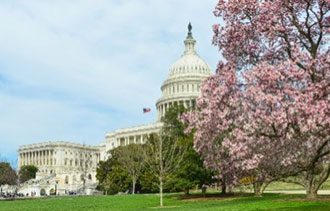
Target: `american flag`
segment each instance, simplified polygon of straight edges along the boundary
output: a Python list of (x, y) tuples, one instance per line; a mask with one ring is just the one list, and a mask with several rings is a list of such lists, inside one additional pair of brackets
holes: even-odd
[(151, 109), (149, 108), (143, 108), (143, 113), (147, 113), (151, 111)]

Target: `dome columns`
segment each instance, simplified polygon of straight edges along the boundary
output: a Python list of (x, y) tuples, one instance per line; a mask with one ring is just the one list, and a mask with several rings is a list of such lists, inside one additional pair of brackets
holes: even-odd
[(166, 113), (172, 106), (177, 105), (181, 105), (185, 107), (187, 109), (195, 109), (195, 99), (177, 99), (173, 101), (164, 102), (160, 103), (157, 105), (158, 117), (158, 121), (161, 121), (161, 118), (165, 116)]

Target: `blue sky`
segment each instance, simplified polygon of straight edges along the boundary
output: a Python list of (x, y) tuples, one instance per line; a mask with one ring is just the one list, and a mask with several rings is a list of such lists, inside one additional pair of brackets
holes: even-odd
[[(155, 103), (161, 94), (160, 89), (162, 82), (166, 79), (169, 67), (183, 52), (183, 41), (186, 35), (188, 22), (192, 21), (194, 37), (197, 41), (197, 49), (199, 53), (214, 70), (220, 57), (217, 48), (211, 44), (212, 34), (212, 25), (218, 21), (212, 12), (218, 0), (55, 0), (0, 0), (0, 85), (0, 157), (15, 163), (17, 150), (20, 145), (50, 141), (68, 141), (95, 145), (103, 142), (106, 132), (120, 128), (153, 122), (156, 118)], [(152, 107), (152, 113), (142, 114), (142, 107)]]

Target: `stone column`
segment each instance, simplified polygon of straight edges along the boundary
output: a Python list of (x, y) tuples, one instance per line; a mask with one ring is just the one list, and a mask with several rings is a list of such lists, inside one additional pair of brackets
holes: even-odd
[(52, 166), (52, 159), (51, 154), (51, 150), (50, 149), (48, 150), (49, 156), (48, 155), (49, 162), (49, 166)]
[(39, 151), (42, 153), (40, 153), (41, 161), (41, 165), (45, 165), (44, 154), (44, 150)]
[(18, 160), (19, 158), (18, 163), (18, 167), (19, 167), (23, 164), (21, 163), (22, 161), (22, 153), (19, 153), (19, 155)]
[(136, 144), (136, 139), (137, 141), (136, 135), (134, 135), (134, 144)]
[(160, 118), (162, 118), (164, 114), (164, 104), (163, 104), (159, 107), (161, 107), (161, 113)]
[(163, 110), (162, 117), (164, 117), (166, 110), (166, 104), (164, 102), (163, 106)]

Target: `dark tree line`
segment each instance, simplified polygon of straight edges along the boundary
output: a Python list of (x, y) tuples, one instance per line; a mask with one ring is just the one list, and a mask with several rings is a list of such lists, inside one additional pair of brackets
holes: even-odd
[(11, 166), (8, 162), (0, 162), (0, 185), (16, 185), (17, 183), (17, 174), (16, 172)]
[(35, 166), (31, 165), (22, 166), (18, 173), (16, 171), (8, 162), (0, 162), (0, 185), (16, 185), (19, 183), (23, 183), (31, 179), (34, 179), (38, 170), (39, 169)]

